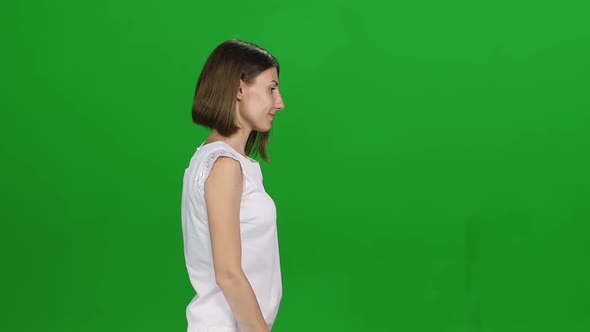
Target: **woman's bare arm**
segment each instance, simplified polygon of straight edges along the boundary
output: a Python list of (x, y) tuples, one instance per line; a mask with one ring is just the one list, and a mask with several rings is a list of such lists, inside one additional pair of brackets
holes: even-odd
[(252, 288), (241, 267), (241, 247), (239, 214), (242, 191), (242, 175), (240, 163), (232, 158), (220, 157), (215, 162), (205, 183), (205, 197), (208, 214), (216, 281), (227, 300), (234, 315), (245, 332), (265, 332), (269, 331)]

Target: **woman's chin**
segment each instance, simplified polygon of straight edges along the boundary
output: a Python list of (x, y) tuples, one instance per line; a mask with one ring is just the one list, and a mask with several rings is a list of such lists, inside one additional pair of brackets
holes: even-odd
[(272, 127), (272, 123), (270, 123), (263, 126), (258, 126), (253, 130), (260, 132), (266, 132), (270, 131)]

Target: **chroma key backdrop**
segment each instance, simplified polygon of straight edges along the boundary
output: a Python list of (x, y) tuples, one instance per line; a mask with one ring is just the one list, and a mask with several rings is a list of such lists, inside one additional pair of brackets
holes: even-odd
[(180, 218), (181, 179), (190, 157), (209, 133), (191, 122), (190, 110), (196, 81), (208, 54), (222, 41), (235, 38), (251, 41), (271, 51), (281, 61), (280, 87), (287, 108), (277, 114), (271, 134), (268, 164), (261, 161), (265, 186), (277, 205), (284, 295), (273, 332), (386, 332), (590, 332), (590, 12), (587, 0), (542, 1), (275, 1), (9, 1), (2, 5), (1, 99), (1, 293), (0, 330), (10, 332), (186, 331), (185, 309), (194, 294), (184, 264)]

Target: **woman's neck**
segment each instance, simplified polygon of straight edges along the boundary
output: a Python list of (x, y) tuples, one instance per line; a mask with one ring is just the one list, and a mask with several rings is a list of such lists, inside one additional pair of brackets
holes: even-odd
[(245, 148), (249, 135), (251, 131), (240, 128), (237, 132), (228, 137), (221, 135), (217, 130), (213, 129), (207, 138), (204, 144), (211, 143), (217, 141), (222, 141), (230, 146), (243, 155), (247, 157), (245, 153)]

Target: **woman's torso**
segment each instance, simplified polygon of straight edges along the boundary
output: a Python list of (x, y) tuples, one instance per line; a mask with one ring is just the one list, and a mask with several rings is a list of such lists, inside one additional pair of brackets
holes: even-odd
[(239, 327), (223, 294), (215, 282), (206, 206), (204, 198), (204, 183), (208, 176), (214, 161), (221, 156), (232, 158), (240, 162), (243, 178), (243, 190), (240, 211), (240, 230), (242, 246), (242, 267), (254, 291), (267, 324), (272, 326), (276, 317), (282, 296), (282, 285), (277, 234), (275, 204), (264, 188), (260, 165), (252, 159), (243, 156), (226, 143), (219, 141), (200, 146), (191, 159), (189, 166), (185, 171), (183, 182), (182, 201), (182, 224), (185, 260), (191, 284), (197, 293), (186, 309), (189, 332), (238, 332)]

